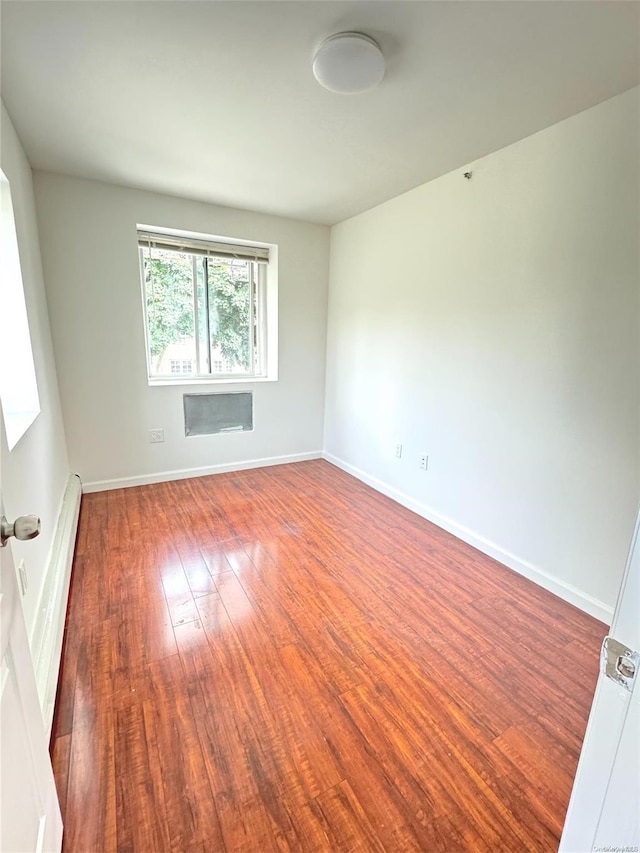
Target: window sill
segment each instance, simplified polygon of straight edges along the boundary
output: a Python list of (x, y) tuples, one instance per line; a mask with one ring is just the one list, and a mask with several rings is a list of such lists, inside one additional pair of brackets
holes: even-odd
[(225, 385), (249, 385), (277, 381), (277, 376), (263, 376), (261, 377), (250, 377), (242, 378), (238, 377), (226, 378), (208, 378), (199, 377), (191, 379), (187, 378), (148, 378), (148, 387), (179, 386), (189, 387), (198, 386)]

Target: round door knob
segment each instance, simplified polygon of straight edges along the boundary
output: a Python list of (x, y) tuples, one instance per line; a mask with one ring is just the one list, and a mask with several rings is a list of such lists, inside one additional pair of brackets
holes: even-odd
[(31, 540), (39, 535), (41, 528), (40, 518), (34, 515), (25, 515), (17, 518), (11, 525), (3, 515), (0, 525), (0, 542), (3, 546), (9, 538), (14, 537), (19, 540)]

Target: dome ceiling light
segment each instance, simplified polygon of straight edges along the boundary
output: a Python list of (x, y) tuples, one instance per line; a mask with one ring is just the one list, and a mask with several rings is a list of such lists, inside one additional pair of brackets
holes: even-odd
[(331, 92), (342, 94), (357, 94), (373, 88), (381, 82), (385, 72), (385, 60), (380, 48), (372, 38), (363, 34), (354, 32), (345, 32), (330, 36), (321, 44), (313, 60), (313, 73), (318, 82)]

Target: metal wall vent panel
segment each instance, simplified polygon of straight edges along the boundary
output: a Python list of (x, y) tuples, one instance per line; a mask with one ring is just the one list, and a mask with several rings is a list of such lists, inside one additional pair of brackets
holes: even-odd
[(205, 394), (184, 394), (185, 436), (206, 435), (253, 430), (253, 392), (217, 392)]

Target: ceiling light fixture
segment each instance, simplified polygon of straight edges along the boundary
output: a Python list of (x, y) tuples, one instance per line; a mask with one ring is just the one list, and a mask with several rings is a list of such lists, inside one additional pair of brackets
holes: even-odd
[(384, 57), (377, 43), (370, 37), (356, 32), (345, 32), (330, 36), (320, 46), (313, 60), (313, 73), (318, 82), (331, 92), (342, 94), (355, 94), (369, 90), (379, 84), (385, 74), (385, 62)]

